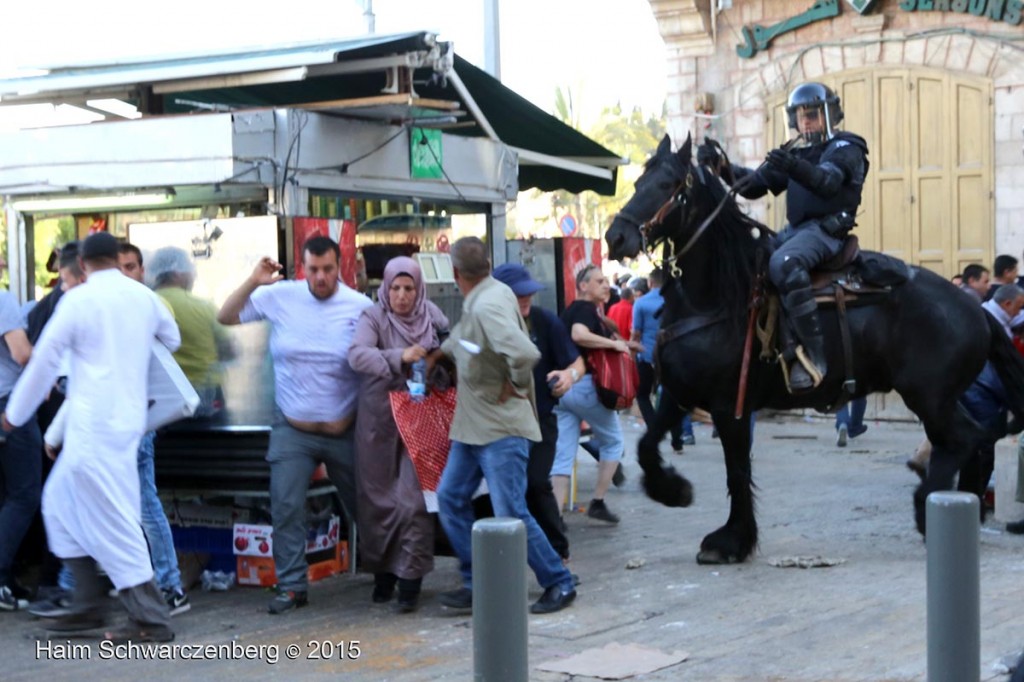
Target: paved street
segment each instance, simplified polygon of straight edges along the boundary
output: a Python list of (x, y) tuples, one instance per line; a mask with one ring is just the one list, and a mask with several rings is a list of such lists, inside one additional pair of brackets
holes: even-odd
[[(575, 512), (568, 517), (573, 553), (572, 569), (582, 577), (577, 603), (559, 614), (529, 618), (531, 680), (569, 680), (569, 676), (536, 670), (541, 663), (612, 643), (636, 644), (666, 652), (685, 651), (690, 655), (683, 663), (635, 678), (647, 680), (922, 680), (925, 676), (925, 550), (912, 522), (911, 496), (916, 479), (902, 464), (920, 438), (920, 430), (910, 424), (878, 423), (844, 450), (836, 449), (830, 421), (763, 419), (757, 426), (754, 467), (761, 527), (760, 551), (748, 564), (704, 568), (693, 561), (701, 538), (725, 521), (728, 506), (720, 448), (707, 427), (697, 426), (698, 444), (672, 460), (695, 483), (696, 501), (690, 509), (672, 510), (654, 504), (641, 493), (633, 443), (641, 431), (627, 418), (628, 481), (606, 498), (610, 508), (623, 516), (620, 526), (608, 527)], [(0, 645), (5, 653), (3, 680), (147, 680), (271, 678), (369, 680), (467, 680), (472, 678), (472, 634), (469, 617), (446, 615), (435, 594), (457, 586), (454, 560), (440, 557), (436, 571), (426, 579), (423, 606), (417, 614), (400, 616), (370, 602), (371, 577), (334, 577), (313, 586), (310, 607), (277, 618), (265, 614), (266, 591), (240, 587), (226, 593), (193, 592), (194, 609), (174, 619), (178, 644), (277, 645), (279, 662), (235, 660), (145, 661), (105, 660), (95, 639), (73, 639), (92, 660), (37, 660), (41, 623), (24, 613), (0, 614)], [(982, 680), (1001, 680), (992, 664), (1024, 646), (1024, 539), (1001, 532), (1002, 524), (991, 522), (982, 531)], [(311, 641), (336, 644), (358, 640), (359, 657), (345, 660), (307, 660)], [(772, 559), (815, 555), (844, 561), (835, 568), (774, 568)], [(597, 472), (588, 456), (579, 460), (580, 496), (586, 502)], [(299, 645), (300, 660), (285, 660), (289, 644)], [(629, 560), (643, 560), (640, 568), (626, 570)], [(531, 600), (541, 592), (531, 580)]]

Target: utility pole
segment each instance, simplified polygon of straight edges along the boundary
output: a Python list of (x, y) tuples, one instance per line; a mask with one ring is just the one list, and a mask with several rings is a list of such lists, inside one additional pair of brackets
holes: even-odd
[(372, 0), (362, 0), (364, 25), (366, 33), (369, 35), (375, 34), (375, 17), (372, 6)]
[(484, 4), (484, 70), (500, 81), (500, 17), (499, 0), (483, 0)]

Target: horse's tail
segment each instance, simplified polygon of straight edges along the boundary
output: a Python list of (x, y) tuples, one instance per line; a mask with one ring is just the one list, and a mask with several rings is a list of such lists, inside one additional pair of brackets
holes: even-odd
[(993, 364), (1006, 392), (1008, 408), (1018, 421), (1024, 422), (1024, 358), (1006, 335), (1005, 329), (995, 317), (986, 311), (985, 313), (990, 329), (991, 343), (989, 353), (989, 361)]

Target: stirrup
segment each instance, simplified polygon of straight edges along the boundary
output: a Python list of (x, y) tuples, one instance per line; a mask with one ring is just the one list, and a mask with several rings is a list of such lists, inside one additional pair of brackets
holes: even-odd
[(795, 351), (796, 359), (811, 378), (812, 382), (812, 388), (816, 388), (822, 383), (824, 376), (820, 369), (816, 365), (808, 356), (802, 345), (799, 345)]

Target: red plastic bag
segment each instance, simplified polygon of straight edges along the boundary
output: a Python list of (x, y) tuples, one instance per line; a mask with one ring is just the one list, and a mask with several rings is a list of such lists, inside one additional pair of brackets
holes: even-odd
[(639, 380), (637, 367), (630, 354), (608, 349), (589, 349), (588, 360), (599, 401), (608, 409), (621, 410), (630, 408), (638, 393)]
[(421, 402), (413, 402), (408, 391), (394, 391), (389, 393), (392, 412), (401, 437), (414, 464), (423, 491), (436, 491), (447, 460), (450, 447), (449, 432), (456, 405), (456, 389), (451, 388), (442, 392), (430, 390)]

